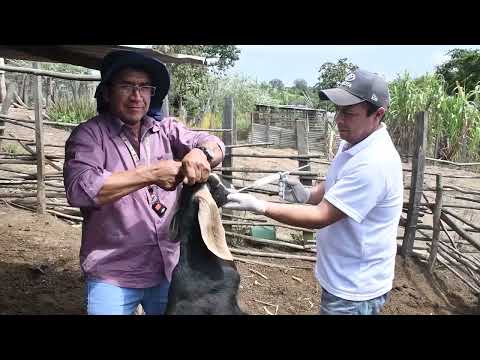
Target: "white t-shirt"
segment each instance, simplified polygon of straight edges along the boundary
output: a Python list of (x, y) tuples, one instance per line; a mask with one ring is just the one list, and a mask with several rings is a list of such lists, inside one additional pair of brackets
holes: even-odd
[(381, 127), (361, 142), (351, 147), (347, 142), (342, 141), (326, 177), (324, 198), (347, 215), (347, 217), (318, 231), (316, 238), (317, 248), (316, 276), (322, 287), (334, 295), (347, 300), (356, 301), (368, 300), (382, 295), (391, 290), (394, 276), (395, 257), (397, 248), (396, 235), (403, 202), (403, 181), (401, 160), (383, 123)]

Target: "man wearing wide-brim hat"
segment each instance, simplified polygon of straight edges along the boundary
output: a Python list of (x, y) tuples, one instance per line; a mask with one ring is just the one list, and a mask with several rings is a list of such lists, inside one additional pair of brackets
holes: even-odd
[(337, 153), (328, 171), (325, 182), (308, 189), (296, 180), (290, 179), (281, 182), (280, 195), (284, 200), (298, 204), (278, 204), (257, 199), (251, 195), (239, 193), (227, 195), (230, 202), (223, 207), (239, 210), (253, 211), (289, 225), (319, 229), (316, 236), (317, 257), (315, 273), (322, 288), (320, 314), (372, 315), (380, 313), (388, 298), (393, 282), (396, 251), (397, 247), (396, 236), (403, 203), (403, 184), (401, 160), (382, 121), (389, 103), (387, 82), (379, 75), (360, 69), (348, 75), (339, 87), (320, 91), (320, 98), (334, 103), (336, 107), (335, 120), (342, 140)]
[(193, 132), (173, 118), (154, 119), (151, 115), (158, 112), (169, 89), (170, 79), (167, 69), (160, 61), (133, 51), (115, 51), (105, 56), (101, 68), (101, 80), (96, 93), (98, 115), (75, 128), (66, 143), (64, 173), (66, 194), (70, 204), (80, 208), (84, 219), (80, 255), (81, 267), (86, 279), (87, 309), (88, 314), (133, 314), (140, 303), (147, 314), (164, 314), (172, 272), (178, 261), (180, 245), (168, 238), (168, 227), (177, 206), (177, 192), (184, 183), (190, 185), (206, 181), (211, 170), (223, 160), (225, 146), (218, 138), (203, 132)]

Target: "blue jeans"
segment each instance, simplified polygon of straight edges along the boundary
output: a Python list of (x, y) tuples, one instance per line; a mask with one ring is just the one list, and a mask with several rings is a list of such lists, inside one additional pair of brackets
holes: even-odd
[(389, 292), (376, 298), (363, 301), (351, 301), (340, 298), (330, 293), (322, 288), (322, 294), (320, 308), (320, 315), (378, 315), (389, 298)]
[(98, 279), (87, 279), (86, 285), (87, 295), (87, 313), (90, 315), (133, 315), (139, 304), (141, 304), (144, 310), (147, 315), (163, 315), (166, 309), (168, 298), (168, 292), (170, 283), (166, 280), (159, 285), (154, 287), (141, 289), (133, 288), (124, 288), (110, 284)]

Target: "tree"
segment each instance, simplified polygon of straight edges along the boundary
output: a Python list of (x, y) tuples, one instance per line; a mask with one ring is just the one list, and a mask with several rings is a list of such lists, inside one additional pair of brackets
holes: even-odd
[(468, 93), (474, 89), (476, 85), (478, 85), (480, 81), (480, 50), (464, 49), (453, 49), (446, 54), (450, 56), (450, 59), (436, 68), (436, 73), (442, 75), (446, 83), (446, 89), (449, 96), (454, 94), (457, 83), (465, 88), (465, 93)]
[(295, 89), (300, 91), (301, 92), (306, 92), (308, 89), (308, 84), (306, 80), (302, 79), (297, 79), (295, 80), (294, 81), (294, 87)]
[(269, 84), (271, 87), (276, 89), (283, 90), (284, 88), (284, 83), (279, 79), (274, 79), (270, 81)]
[(202, 66), (187, 64), (167, 64), (171, 77), (171, 88), (169, 97), (171, 98), (173, 107), (177, 108), (186, 107), (188, 112), (197, 112), (205, 110), (198, 108), (198, 104), (195, 100), (201, 92), (207, 91), (208, 83), (208, 71), (221, 76), (228, 68), (232, 67), (239, 58), (240, 51), (237, 46), (231, 45), (154, 45), (153, 48), (165, 53), (175, 53), (202, 56), (209, 58), (216, 58), (216, 61), (211, 63), (207, 68)]
[(347, 74), (356, 70), (358, 66), (350, 62), (349, 63), (347, 58), (341, 58), (335, 63), (329, 62), (322, 64), (319, 70), (318, 82), (315, 86), (317, 90), (333, 88), (339, 85), (345, 78)]

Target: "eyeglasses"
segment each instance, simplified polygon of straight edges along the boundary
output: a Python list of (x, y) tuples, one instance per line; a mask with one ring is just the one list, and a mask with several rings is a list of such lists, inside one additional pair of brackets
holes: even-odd
[(117, 86), (121, 94), (125, 96), (129, 96), (133, 94), (134, 90), (138, 90), (141, 96), (146, 97), (153, 97), (155, 93), (156, 87), (152, 86), (143, 86), (127, 84), (119, 84), (115, 85)]

